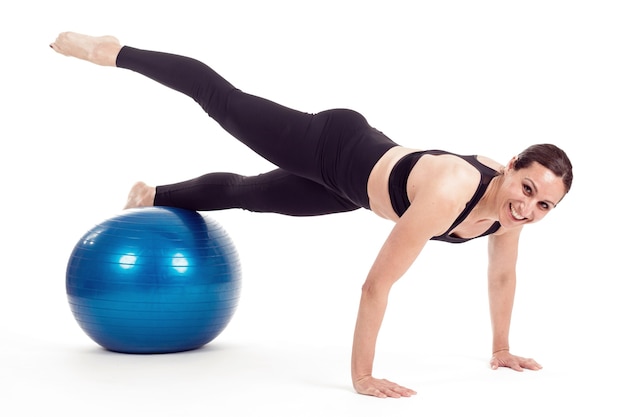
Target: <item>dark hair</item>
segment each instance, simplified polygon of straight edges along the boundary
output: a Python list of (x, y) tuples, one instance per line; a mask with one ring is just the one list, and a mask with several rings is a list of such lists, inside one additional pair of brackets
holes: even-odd
[(572, 165), (568, 157), (564, 151), (556, 146), (551, 144), (537, 144), (529, 147), (519, 154), (514, 164), (513, 168), (517, 170), (529, 167), (533, 162), (537, 162), (551, 171), (557, 176), (561, 178), (564, 184), (566, 194), (570, 190), (573, 179)]

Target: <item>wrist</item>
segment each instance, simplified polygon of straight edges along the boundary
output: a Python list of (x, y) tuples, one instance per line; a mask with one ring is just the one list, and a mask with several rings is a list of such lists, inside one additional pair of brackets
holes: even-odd
[(509, 351), (509, 347), (501, 347), (493, 350), (492, 353), (494, 355), (500, 352), (506, 351), (507, 352)]

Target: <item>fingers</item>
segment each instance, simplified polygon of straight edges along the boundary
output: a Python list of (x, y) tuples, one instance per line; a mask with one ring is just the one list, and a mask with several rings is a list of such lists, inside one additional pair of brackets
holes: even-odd
[(378, 397), (381, 398), (388, 398), (386, 397), (394, 398), (409, 397), (415, 395), (416, 393), (414, 390), (404, 387), (386, 380), (382, 380), (389, 385), (381, 389), (378, 389)]
[(542, 369), (542, 366), (533, 359), (530, 359), (520, 358), (520, 366), (525, 369), (534, 370), (538, 370)]
[(496, 359), (492, 359), (490, 363), (491, 367), (492, 370), (496, 370), (500, 368), (501, 367), (506, 367), (519, 372), (523, 371), (523, 368), (517, 362), (511, 361), (504, 362)]
[(384, 379), (377, 379), (370, 377), (357, 382), (355, 385), (357, 392), (364, 395), (368, 395), (380, 398), (394, 398), (409, 397), (415, 395), (415, 391)]
[(523, 372), (523, 367), (517, 362), (515, 362), (508, 366), (512, 369), (518, 372)]
[(500, 367), (507, 367), (516, 371), (521, 372), (525, 369), (532, 370), (539, 370), (543, 367), (533, 359), (529, 358), (524, 358), (508, 354), (505, 355), (494, 355), (490, 361), (490, 365), (492, 370), (496, 370)]

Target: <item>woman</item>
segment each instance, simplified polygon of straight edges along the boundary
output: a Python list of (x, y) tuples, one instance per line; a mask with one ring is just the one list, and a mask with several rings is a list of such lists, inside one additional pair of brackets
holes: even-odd
[(214, 173), (177, 184), (155, 187), (138, 182), (130, 192), (127, 207), (165, 205), (197, 210), (214, 210), (230, 208), (304, 216), (350, 211), (363, 207), (396, 223), (374, 262), (363, 286), (354, 335), (352, 358), (352, 382), (357, 393), (383, 397), (414, 396), (415, 391), (392, 382), (372, 377), (375, 346), (391, 287), (408, 269), (428, 241), (434, 239), (457, 243), (489, 234), (489, 298), (493, 332), (491, 367), (505, 366), (517, 370), (542, 368), (536, 361), (510, 354), (508, 337), (516, 280), (515, 269), (520, 232), (525, 224), (539, 221), (558, 204), (571, 187), (572, 167), (565, 153), (554, 145), (533, 145), (504, 166), (488, 158), (477, 156), (462, 156), (442, 151), (420, 151), (399, 146), (367, 123), (363, 116), (351, 110), (336, 109), (314, 114), (301, 113), (261, 98), (241, 92), (204, 64), (185, 57), (124, 47), (113, 37), (95, 37), (63, 32), (51, 46), (55, 51), (100, 65), (121, 67), (135, 71), (192, 97), (213, 118), (234, 136), (280, 168), (255, 177), (245, 177), (234, 174)]

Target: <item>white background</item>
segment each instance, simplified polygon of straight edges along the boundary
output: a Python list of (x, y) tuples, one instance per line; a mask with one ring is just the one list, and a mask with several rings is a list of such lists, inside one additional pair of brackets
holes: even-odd
[[(312, 416), (565, 415), (571, 414), (623, 415), (624, 368), (623, 172), (621, 151), (626, 134), (625, 11), (621, 1), (309, 1), (120, 1), (96, 2), (35, 0), (1, 6), (0, 25), (2, 59), (0, 91), (2, 141), (0, 151), (2, 262), (0, 297), (0, 414), (4, 416), (51, 415), (127, 416), (258, 415)], [(307, 112), (345, 106), (362, 112), (370, 123), (402, 145), (487, 155), (504, 163), (531, 143), (552, 142), (566, 149), (575, 165), (574, 189), (542, 223), (528, 227), (521, 241), (518, 291), (511, 334), (512, 353), (536, 358), (545, 368), (540, 372), (491, 371), (488, 366), (491, 339), (486, 292), (485, 239), (457, 246), (432, 241), (406, 276), (394, 288), (378, 346), (375, 373), (418, 390), (412, 399), (382, 400), (356, 395), (350, 385), (349, 364), (352, 332), (362, 281), (392, 224), (364, 210), (341, 215), (302, 219), (234, 211), (213, 213), (237, 244), (244, 269), (244, 287), (239, 309), (226, 331), (205, 348), (184, 354), (141, 356), (113, 354), (100, 349), (79, 329), (68, 308), (64, 286), (66, 262), (75, 243), (89, 227), (119, 211), (134, 180), (168, 184), (215, 170), (254, 174), (273, 168), (223, 132), (192, 100), (129, 71), (99, 67), (52, 53), (47, 45), (63, 30), (116, 35), (124, 44), (192, 56), (206, 62), (240, 88)]]

